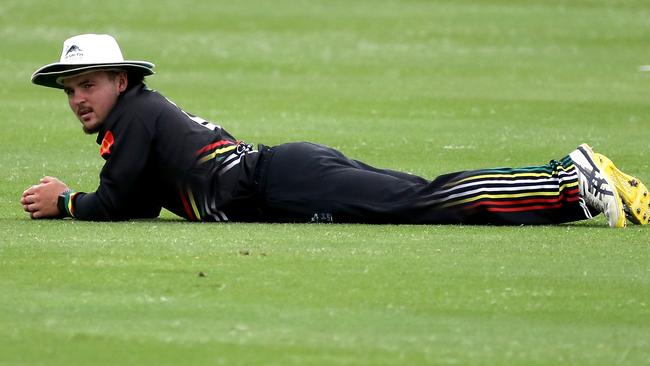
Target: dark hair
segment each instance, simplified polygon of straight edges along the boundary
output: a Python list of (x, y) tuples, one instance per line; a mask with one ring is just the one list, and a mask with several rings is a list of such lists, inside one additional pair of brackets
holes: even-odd
[(132, 70), (127, 70), (127, 72), (128, 84), (127, 89), (131, 89), (130, 88), (144, 83), (145, 79), (145, 76), (143, 72), (139, 70), (135, 70), (131, 69)]
[[(129, 69), (125, 70), (121, 70), (127, 73), (127, 81), (128, 79), (127, 87), (125, 91), (129, 90), (139, 85), (144, 83), (145, 77), (144, 73), (142, 71), (133, 69)], [(111, 79), (113, 79), (117, 76), (120, 71), (114, 70), (108, 70), (106, 71)]]

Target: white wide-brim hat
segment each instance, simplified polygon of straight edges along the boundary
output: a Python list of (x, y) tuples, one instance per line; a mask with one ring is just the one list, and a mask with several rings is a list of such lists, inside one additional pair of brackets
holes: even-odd
[(64, 41), (60, 62), (46, 65), (35, 71), (31, 78), (32, 83), (43, 86), (62, 89), (62, 82), (64, 78), (86, 73), (98, 69), (113, 69), (132, 70), (140, 72), (145, 76), (154, 74), (153, 68), (155, 64), (145, 61), (139, 61), (125, 60), (117, 42), (112, 36), (104, 34), (82, 34), (70, 38)]

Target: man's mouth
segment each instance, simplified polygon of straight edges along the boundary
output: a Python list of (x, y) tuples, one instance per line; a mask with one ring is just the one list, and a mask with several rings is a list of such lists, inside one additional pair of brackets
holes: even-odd
[(78, 115), (81, 120), (85, 122), (87, 122), (91, 117), (92, 109), (90, 108), (83, 108), (78, 111)]

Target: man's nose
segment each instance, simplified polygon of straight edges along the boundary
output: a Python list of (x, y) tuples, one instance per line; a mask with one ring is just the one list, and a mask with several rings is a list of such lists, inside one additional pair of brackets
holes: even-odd
[(73, 93), (71, 98), (72, 100), (73, 105), (79, 105), (86, 101), (85, 96), (83, 93), (76, 91), (78, 92)]

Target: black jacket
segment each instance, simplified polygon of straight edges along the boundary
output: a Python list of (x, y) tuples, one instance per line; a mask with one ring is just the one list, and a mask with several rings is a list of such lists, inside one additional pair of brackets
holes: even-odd
[(106, 161), (100, 173), (100, 184), (95, 193), (78, 193), (73, 196), (72, 203), (68, 213), (75, 218), (87, 220), (120, 220), (157, 217), (163, 207), (180, 216), (190, 220), (211, 221), (224, 221), (229, 219), (222, 209), (250, 199), (255, 195), (254, 176), (259, 153), (249, 145), (237, 140), (221, 127), (185, 112), (160, 94), (140, 84), (125, 92), (119, 99), (102, 126), (97, 138), (101, 155)]

